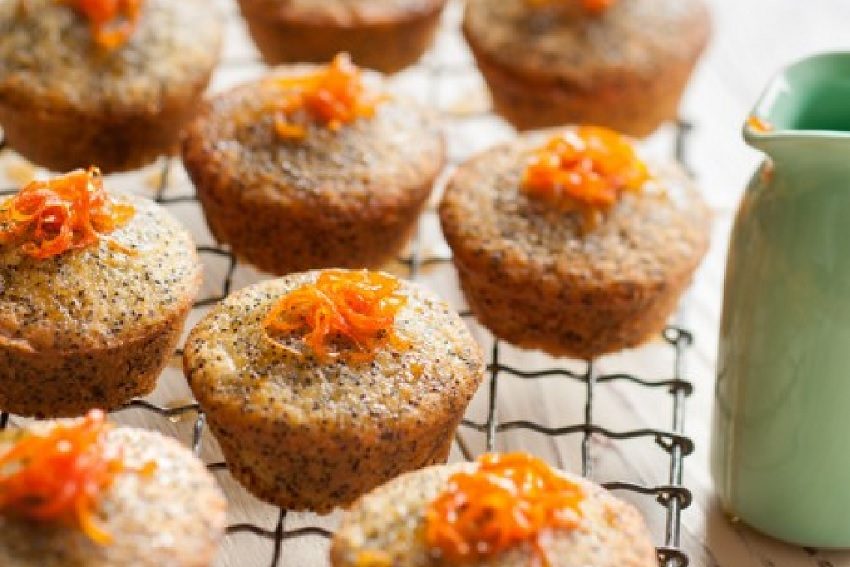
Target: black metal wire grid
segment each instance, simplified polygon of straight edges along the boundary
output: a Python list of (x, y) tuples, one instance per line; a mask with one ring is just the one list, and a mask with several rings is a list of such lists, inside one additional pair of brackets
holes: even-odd
[[(498, 340), (494, 340), (487, 369), (489, 375), (486, 419), (482, 422), (463, 419), (462, 428), (483, 434), (485, 451), (494, 451), (498, 433), (523, 430), (553, 437), (581, 435), (581, 474), (586, 477), (592, 477), (591, 442), (594, 435), (612, 440), (645, 439), (653, 441), (668, 458), (667, 484), (647, 486), (626, 481), (607, 482), (602, 485), (610, 490), (653, 496), (665, 512), (665, 533), (657, 552), (659, 567), (688, 567), (689, 557), (681, 548), (681, 514), (692, 502), (692, 493), (683, 483), (684, 458), (694, 450), (693, 441), (685, 435), (685, 404), (694, 386), (684, 378), (686, 353), (693, 340), (692, 334), (684, 328), (669, 325), (663, 332), (663, 338), (675, 354), (670, 378), (652, 381), (629, 373), (599, 374), (596, 361), (587, 362), (582, 372), (559, 368), (531, 372), (503, 364), (500, 357), (502, 346)], [(529, 381), (549, 378), (575, 381), (585, 386), (584, 420), (578, 423), (557, 427), (547, 427), (530, 420), (502, 422), (498, 419), (498, 401), (499, 383), (510, 378)], [(614, 383), (630, 383), (641, 387), (668, 391), (672, 407), (672, 421), (670, 430), (647, 428), (615, 432), (599, 424), (594, 413), (594, 400), (599, 389)], [(282, 565), (284, 542), (307, 536), (330, 538), (333, 532), (321, 527), (286, 528), (287, 510), (280, 509), (273, 529), (246, 522), (227, 526), (227, 535), (250, 534), (270, 541), (273, 546), (269, 563), (273, 567)], [(166, 419), (196, 414), (190, 446), (194, 454), (200, 456), (206, 419), (198, 404), (193, 402), (177, 406), (158, 405), (138, 398), (115, 413), (133, 409), (147, 411)], [(198, 300), (194, 307), (201, 308), (216, 304), (230, 293), (238, 261), (226, 246), (198, 246), (199, 255), (224, 258), (228, 263), (218, 294)], [(451, 262), (451, 257), (422, 255), (421, 237), (417, 234), (411, 245), (409, 255), (399, 259), (410, 280), (415, 280), (424, 267)], [(430, 100), (439, 100), (439, 81), (452, 75), (471, 72), (467, 66), (438, 63), (427, 59), (422, 65), (427, 70)], [(154, 200), (164, 206), (198, 202), (196, 195), (168, 196), (171, 180), (171, 159), (165, 157)], [(691, 125), (684, 121), (677, 121), (673, 152), (677, 162), (687, 165), (686, 154)], [(459, 432), (455, 438), (459, 449), (466, 460), (475, 458)], [(216, 462), (207, 464), (210, 471), (227, 471), (227, 463)], [(11, 426), (10, 415), (4, 412), (0, 414), (0, 430)], [(482, 110), (475, 113), (463, 112), (463, 119), (475, 118), (488, 113)], [(257, 62), (233, 60), (222, 63), (234, 67)], [(16, 189), (0, 190), (0, 196), (14, 193)], [(444, 110), (449, 120), (459, 118)], [(473, 316), (467, 311), (460, 314), (467, 318)], [(0, 138), (0, 151), (6, 142)], [(450, 165), (458, 165), (455, 157)]]

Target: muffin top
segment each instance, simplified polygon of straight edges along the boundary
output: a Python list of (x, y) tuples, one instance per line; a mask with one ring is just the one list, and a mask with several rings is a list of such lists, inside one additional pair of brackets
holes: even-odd
[(532, 274), (544, 283), (551, 280), (557, 289), (562, 280), (617, 283), (638, 281), (663, 283), (667, 278), (693, 269), (707, 247), (711, 213), (685, 173), (673, 163), (646, 163), (649, 179), (639, 191), (625, 191), (596, 226), (588, 230), (581, 213), (562, 209), (523, 190), (521, 186), (525, 170), (535, 152), (560, 130), (530, 133), (481, 153), (459, 167), (446, 190), (440, 210), (443, 230), (453, 249), (456, 262), (465, 269), (487, 272), (505, 282), (522, 284)]
[(465, 32), (475, 46), (500, 65), (538, 77), (557, 77), (579, 85), (591, 85), (613, 74), (628, 73), (652, 77), (660, 69), (679, 61), (689, 64), (705, 46), (709, 31), (709, 15), (702, 0), (619, 0), (600, 14), (588, 13), (574, 0), (554, 0), (546, 6), (532, 8), (530, 0), (469, 0), (464, 23)]
[(193, 95), (203, 85), (217, 60), (223, 31), (219, 16), (207, 0), (144, 0), (136, 27), (125, 44), (111, 49), (102, 48), (94, 40), (88, 19), (72, 8), (54, 0), (7, 0), (0, 3), (0, 101), (10, 104), (31, 107), (43, 106), (49, 110), (99, 111), (107, 113), (131, 110), (135, 112), (152, 114), (161, 111), (168, 101)]
[[(416, 284), (399, 280), (398, 295), (404, 300), (387, 330), (399, 339), (383, 341), (371, 350), (371, 360), (355, 361), (343, 357), (322, 361), (308, 345), (304, 334), (289, 336), (270, 336), (264, 322), (274, 306), (285, 296), (307, 284), (316, 283), (323, 271), (312, 271), (252, 285), (232, 295), (216, 307), (195, 327), (186, 343), (184, 365), (192, 389), (202, 406), (232, 411), (245, 418), (253, 414), (264, 420), (291, 424), (306, 421), (327, 423), (329, 428), (370, 430), (381, 422), (413, 420), (433, 406), (443, 413), (447, 406), (466, 401), (468, 393), (476, 387), (483, 374), (483, 359), (480, 349), (457, 314), (446, 304)], [(355, 273), (336, 269), (335, 273)]]
[(275, 14), (283, 20), (305, 24), (320, 25), (324, 24), (344, 27), (404, 21), (432, 13), (444, 4), (447, 0), (243, 0), (243, 4), (251, 4), (275, 10)]
[[(114, 428), (106, 433), (105, 443), (107, 450), (119, 452), (122, 469), (96, 500), (92, 514), (97, 527), (113, 538), (110, 544), (97, 544), (77, 527), (54, 522), (38, 522), (0, 513), (0, 564), (9, 567), (111, 567), (119, 565), (132, 565), (142, 567), (205, 565), (210, 562), (224, 530), (226, 502), (215, 481), (200, 461), (176, 441), (154, 432), (125, 428)], [(17, 432), (9, 432), (0, 444), (0, 454), (7, 451)], [(42, 435), (51, 430), (56, 422), (40, 422), (33, 428)]]
[(126, 224), (92, 245), (44, 259), (37, 259), (25, 253), (21, 246), (11, 243), (0, 246), (0, 343), (15, 346), (25, 351), (72, 351), (111, 347), (146, 336), (190, 306), (200, 286), (201, 269), (191, 237), (170, 214), (150, 200), (133, 196), (114, 196), (115, 202), (132, 204), (135, 212)]
[[(408, 98), (391, 95), (375, 106), (373, 115), (361, 117), (335, 130), (319, 123), (309, 122), (303, 139), (281, 139), (276, 129), (276, 111), (285, 99), (285, 92), (274, 79), (294, 77), (322, 69), (318, 66), (301, 65), (280, 68), (270, 77), (238, 87), (212, 99), (208, 109), (198, 118), (188, 132), (183, 153), (206, 156), (206, 169), (237, 180), (240, 199), (289, 207), (290, 214), (297, 214), (298, 207), (322, 206), (329, 211), (366, 210), (381, 211), (381, 205), (408, 201), (410, 191), (430, 185), (444, 162), (444, 141), (437, 116)], [(379, 74), (363, 71), (364, 82), (375, 90), (383, 91), (383, 82)]]
[[(408, 567), (448, 567), (457, 563), (438, 559), (429, 549), (426, 539), (426, 508), (448, 487), (448, 479), (455, 473), (463, 471), (472, 472), (478, 466), (472, 462), (431, 467), (403, 475), (358, 500), (343, 519), (332, 543), (331, 555), (333, 567), (348, 567), (404, 565)], [(551, 567), (573, 567), (583, 565), (598, 567), (654, 567), (657, 563), (645, 524), (639, 513), (630, 505), (617, 499), (600, 487), (576, 476), (558, 472), (565, 478), (581, 487), (584, 493), (580, 523), (574, 530), (552, 531), (550, 537), (543, 539), (542, 546)], [(534, 554), (529, 543), (523, 543), (498, 555), (465, 563), (472, 567), (528, 567)]]

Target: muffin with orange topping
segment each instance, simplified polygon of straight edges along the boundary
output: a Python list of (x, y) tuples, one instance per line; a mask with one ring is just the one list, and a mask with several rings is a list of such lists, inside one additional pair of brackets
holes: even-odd
[(531, 565), (545, 565), (549, 567), (656, 567), (657, 560), (645, 523), (637, 510), (589, 481), (551, 468), (546, 463), (523, 453), (501, 455), (487, 453), (474, 462), (432, 467), (403, 475), (357, 501), (343, 519), (332, 543), (331, 560), (332, 567), (445, 567), (459, 565), (474, 567), (527, 567)]
[(349, 52), (358, 64), (385, 72), (396, 72), (416, 62), (430, 45), (447, 0), (238, 0), (252, 37), (267, 63), (273, 64), (328, 61), (338, 52)]
[(329, 512), (401, 473), (446, 460), (460, 419), (483, 376), (482, 353), (459, 317), (445, 303), (416, 285), (379, 272), (328, 270), (296, 274), (256, 284), (234, 294), (210, 312), (191, 333), (185, 347), (184, 369), (193, 393), (202, 407), (234, 477), (256, 496), (289, 509)]
[(677, 118), (679, 100), (699, 57), (707, 44), (710, 33), (710, 17), (703, 0), (471, 0), (467, 3), (463, 30), (492, 93), (496, 110), (520, 130), (576, 123), (596, 123), (636, 136), (647, 136), (662, 123)]
[(209, 226), (218, 240), (228, 245), (241, 258), (270, 273), (281, 274), (326, 267), (377, 268), (396, 257), (409, 238), (444, 161), (444, 142), (436, 116), (408, 99), (386, 93), (379, 75), (361, 72), (342, 54), (325, 67), (296, 66), (279, 69), (267, 78), (237, 88), (214, 98), (205, 112), (188, 131), (183, 150), (184, 161), (198, 193)]
[(150, 392), (177, 343), (185, 319), (199, 290), (201, 269), (191, 237), (168, 213), (152, 202), (141, 198), (108, 194), (97, 170), (78, 171), (48, 181), (33, 181), (14, 196), (0, 202), (0, 410), (39, 417), (77, 416), (94, 407), (117, 408), (133, 397)]
[(85, 418), (36, 423), (23, 430), (9, 430), (0, 434), (0, 563), (5, 567), (123, 567), (207, 567), (211, 565), (224, 532), (226, 503), (215, 481), (201, 462), (177, 442), (154, 432), (112, 426), (105, 422), (103, 411), (92, 411)]
[(589, 125), (562, 130), (530, 133), (481, 153), (460, 166), (450, 182), (440, 207), (442, 229), (453, 252), (462, 287), (473, 314), (497, 336), (521, 347), (544, 350), (550, 354), (590, 358), (637, 345), (662, 329), (707, 249), (711, 216), (699, 193), (676, 164), (644, 161), (630, 140), (610, 130)]
[(8, 145), (33, 162), (58, 172), (98, 164), (104, 172), (132, 170), (176, 149), (179, 132), (196, 113), (218, 56), (223, 30), (215, 9), (205, 0), (7, 0), (0, 3), (0, 122)]

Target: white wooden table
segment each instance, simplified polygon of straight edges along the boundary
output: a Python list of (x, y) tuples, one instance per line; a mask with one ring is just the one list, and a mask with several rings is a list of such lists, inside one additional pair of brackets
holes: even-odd
[[(738, 198), (760, 156), (741, 142), (740, 130), (744, 118), (770, 76), (783, 65), (818, 50), (850, 49), (850, 1), (840, 0), (711, 0), (715, 24), (714, 42), (698, 70), (683, 105), (683, 117), (695, 123), (688, 156), (706, 196), (716, 212), (713, 246), (685, 303), (686, 324), (698, 338), (688, 357), (688, 376), (698, 387), (688, 403), (687, 432), (696, 442), (696, 450), (686, 461), (685, 484), (694, 491), (694, 503), (683, 514), (683, 544), (695, 567), (733, 567), (850, 566), (850, 553), (805, 550), (773, 541), (724, 518), (717, 507), (708, 470), (709, 441), (713, 394), (716, 341), (727, 236)], [(395, 86), (441, 108), (458, 119), (447, 130), (452, 158), (459, 159), (511, 134), (511, 129), (495, 118), (481, 115), (489, 103), (480, 79), (471, 69), (469, 56), (458, 33), (460, 4), (453, 4), (446, 16), (444, 29), (427, 61), (446, 70), (436, 85), (424, 65), (399, 75)], [(559, 380), (527, 382), (505, 379), (500, 385), (498, 409), (500, 420), (531, 419), (550, 426), (578, 423), (583, 419), (584, 387)], [(599, 391), (595, 411), (598, 422), (616, 431), (646, 427), (669, 429), (670, 415), (666, 394), (617, 383)], [(598, 481), (621, 480), (651, 484), (666, 483), (666, 457), (650, 441), (613, 442), (593, 439), (593, 478)], [(230, 1), (217, 0), (230, 19), (224, 62), (214, 78), (213, 92), (264, 72)], [(578, 471), (580, 435), (554, 439), (527, 432), (509, 432), (498, 436), (498, 450), (528, 449), (566, 468)], [(609, 357), (600, 363), (601, 372), (626, 371), (657, 379), (670, 377), (670, 348), (658, 342), (632, 352)], [(248, 496), (223, 472), (216, 472), (231, 502), (230, 523), (251, 522), (272, 529), (278, 517), (277, 510)], [(239, 567), (268, 566), (272, 544), (249, 534), (227, 537), (217, 565)], [(285, 543), (281, 566), (326, 566), (326, 541), (309, 537)], [(136, 410), (120, 414), (119, 421), (163, 430), (189, 442), (194, 418), (166, 420)], [(176, 359), (151, 400), (171, 407), (191, 401)], [(451, 266), (426, 269), (419, 278), (461, 308), (463, 304)], [(108, 181), (113, 188), (152, 193), (160, 179), (161, 165), (132, 174), (115, 176)], [(18, 185), (33, 175), (33, 169), (10, 151), (0, 152), (0, 188)], [(503, 362), (526, 369), (577, 365), (503, 347)], [(171, 210), (190, 226), (201, 244), (213, 244), (195, 204), (171, 206)], [(649, 498), (626, 496), (644, 511), (659, 541), (663, 532), (663, 510)], [(445, 254), (433, 216), (425, 217), (422, 230), (425, 254)], [(224, 260), (208, 257), (205, 295), (216, 295), (227, 266)], [(179, 164), (170, 165), (169, 195), (191, 194), (192, 188)], [(289, 514), (286, 529), (310, 524), (333, 528), (338, 517), (317, 518), (308, 514)], [(665, 129), (648, 143), (652, 152), (669, 152), (671, 129)], [(242, 265), (236, 271), (235, 286), (241, 287), (263, 276)], [(203, 456), (208, 463), (221, 460), (214, 442), (205, 434)], [(487, 397), (480, 394), (471, 405), (470, 418), (482, 421)], [(482, 450), (483, 437), (466, 429), (463, 437), (475, 452)], [(485, 331), (473, 325), (473, 330), (487, 350), (493, 341)], [(192, 314), (191, 325), (200, 315), (200, 311)]]

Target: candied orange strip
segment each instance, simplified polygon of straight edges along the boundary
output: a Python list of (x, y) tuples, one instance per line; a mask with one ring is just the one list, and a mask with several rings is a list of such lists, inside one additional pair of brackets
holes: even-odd
[(73, 8), (89, 19), (94, 41), (106, 49), (114, 49), (125, 44), (136, 29), (139, 20), (143, 0), (59, 0), (60, 2)]
[(774, 126), (768, 121), (755, 115), (750, 115), (747, 120), (747, 126), (752, 130), (758, 133), (765, 133), (770, 132), (774, 130)]
[(347, 54), (338, 54), (328, 66), (312, 73), (297, 76), (277, 77), (271, 80), (284, 91), (275, 120), (275, 126), (278, 136), (283, 139), (303, 139), (307, 132), (304, 124), (295, 121), (307, 118), (335, 131), (359, 118), (368, 118), (374, 116), (378, 105), (387, 98), (383, 95), (371, 91), (363, 81), (361, 70), (353, 64)]
[(531, 565), (549, 565), (540, 539), (551, 530), (567, 530), (577, 528), (582, 514), (580, 506), (585, 496), (580, 486), (558, 474), (545, 462), (524, 453), (484, 454), (477, 461), (477, 469), (472, 472), (457, 472), (449, 478), (447, 487), (426, 509), (426, 541), (436, 554), (453, 563), (461, 564), (475, 562), (498, 555), (514, 547), (528, 542), (534, 554)]
[[(24, 253), (36, 259), (47, 259), (71, 250), (81, 249), (95, 244), (102, 238), (123, 226), (131, 219), (135, 212), (133, 205), (112, 202), (104, 189), (99, 170), (91, 167), (88, 171), (78, 170), (47, 181), (34, 181), (22, 188), (17, 195), (0, 204), (0, 245), (18, 244)], [(120, 250), (127, 251), (115, 243)]]
[(543, 199), (559, 208), (566, 210), (586, 209), (606, 211), (616, 203), (623, 191), (638, 191), (649, 178), (647, 166), (640, 159), (628, 139), (609, 129), (596, 126), (581, 126), (574, 130), (552, 138), (543, 146), (534, 152), (523, 174), (521, 185), (526, 194)]
[[(272, 308), (264, 319), (263, 326), (269, 337), (300, 335), (318, 359), (325, 362), (340, 358), (352, 362), (372, 361), (376, 350), (381, 344), (389, 344), (397, 348), (404, 348), (409, 345), (396, 334), (394, 327), (396, 315), (406, 302), (406, 298), (398, 292), (401, 283), (394, 277), (366, 270), (359, 271), (327, 270), (320, 275), (315, 283), (306, 284), (284, 295)], [(346, 350), (338, 351), (341, 342)]]
[[(600, 14), (609, 8), (614, 4), (615, 0), (581, 0), (582, 7), (588, 12), (595, 14)], [(548, 6), (559, 3), (563, 3), (565, 0), (527, 0), (527, 2), (533, 6)], [(577, 0), (569, 0), (574, 2)]]
[(98, 498), (112, 483), (115, 476), (124, 469), (119, 453), (107, 450), (104, 438), (111, 427), (105, 420), (104, 411), (94, 410), (74, 425), (57, 425), (44, 435), (25, 433), (0, 457), (0, 512), (36, 521), (55, 522), (76, 526), (94, 542), (103, 545), (111, 543), (112, 537), (100, 527), (94, 517), (94, 508)]

